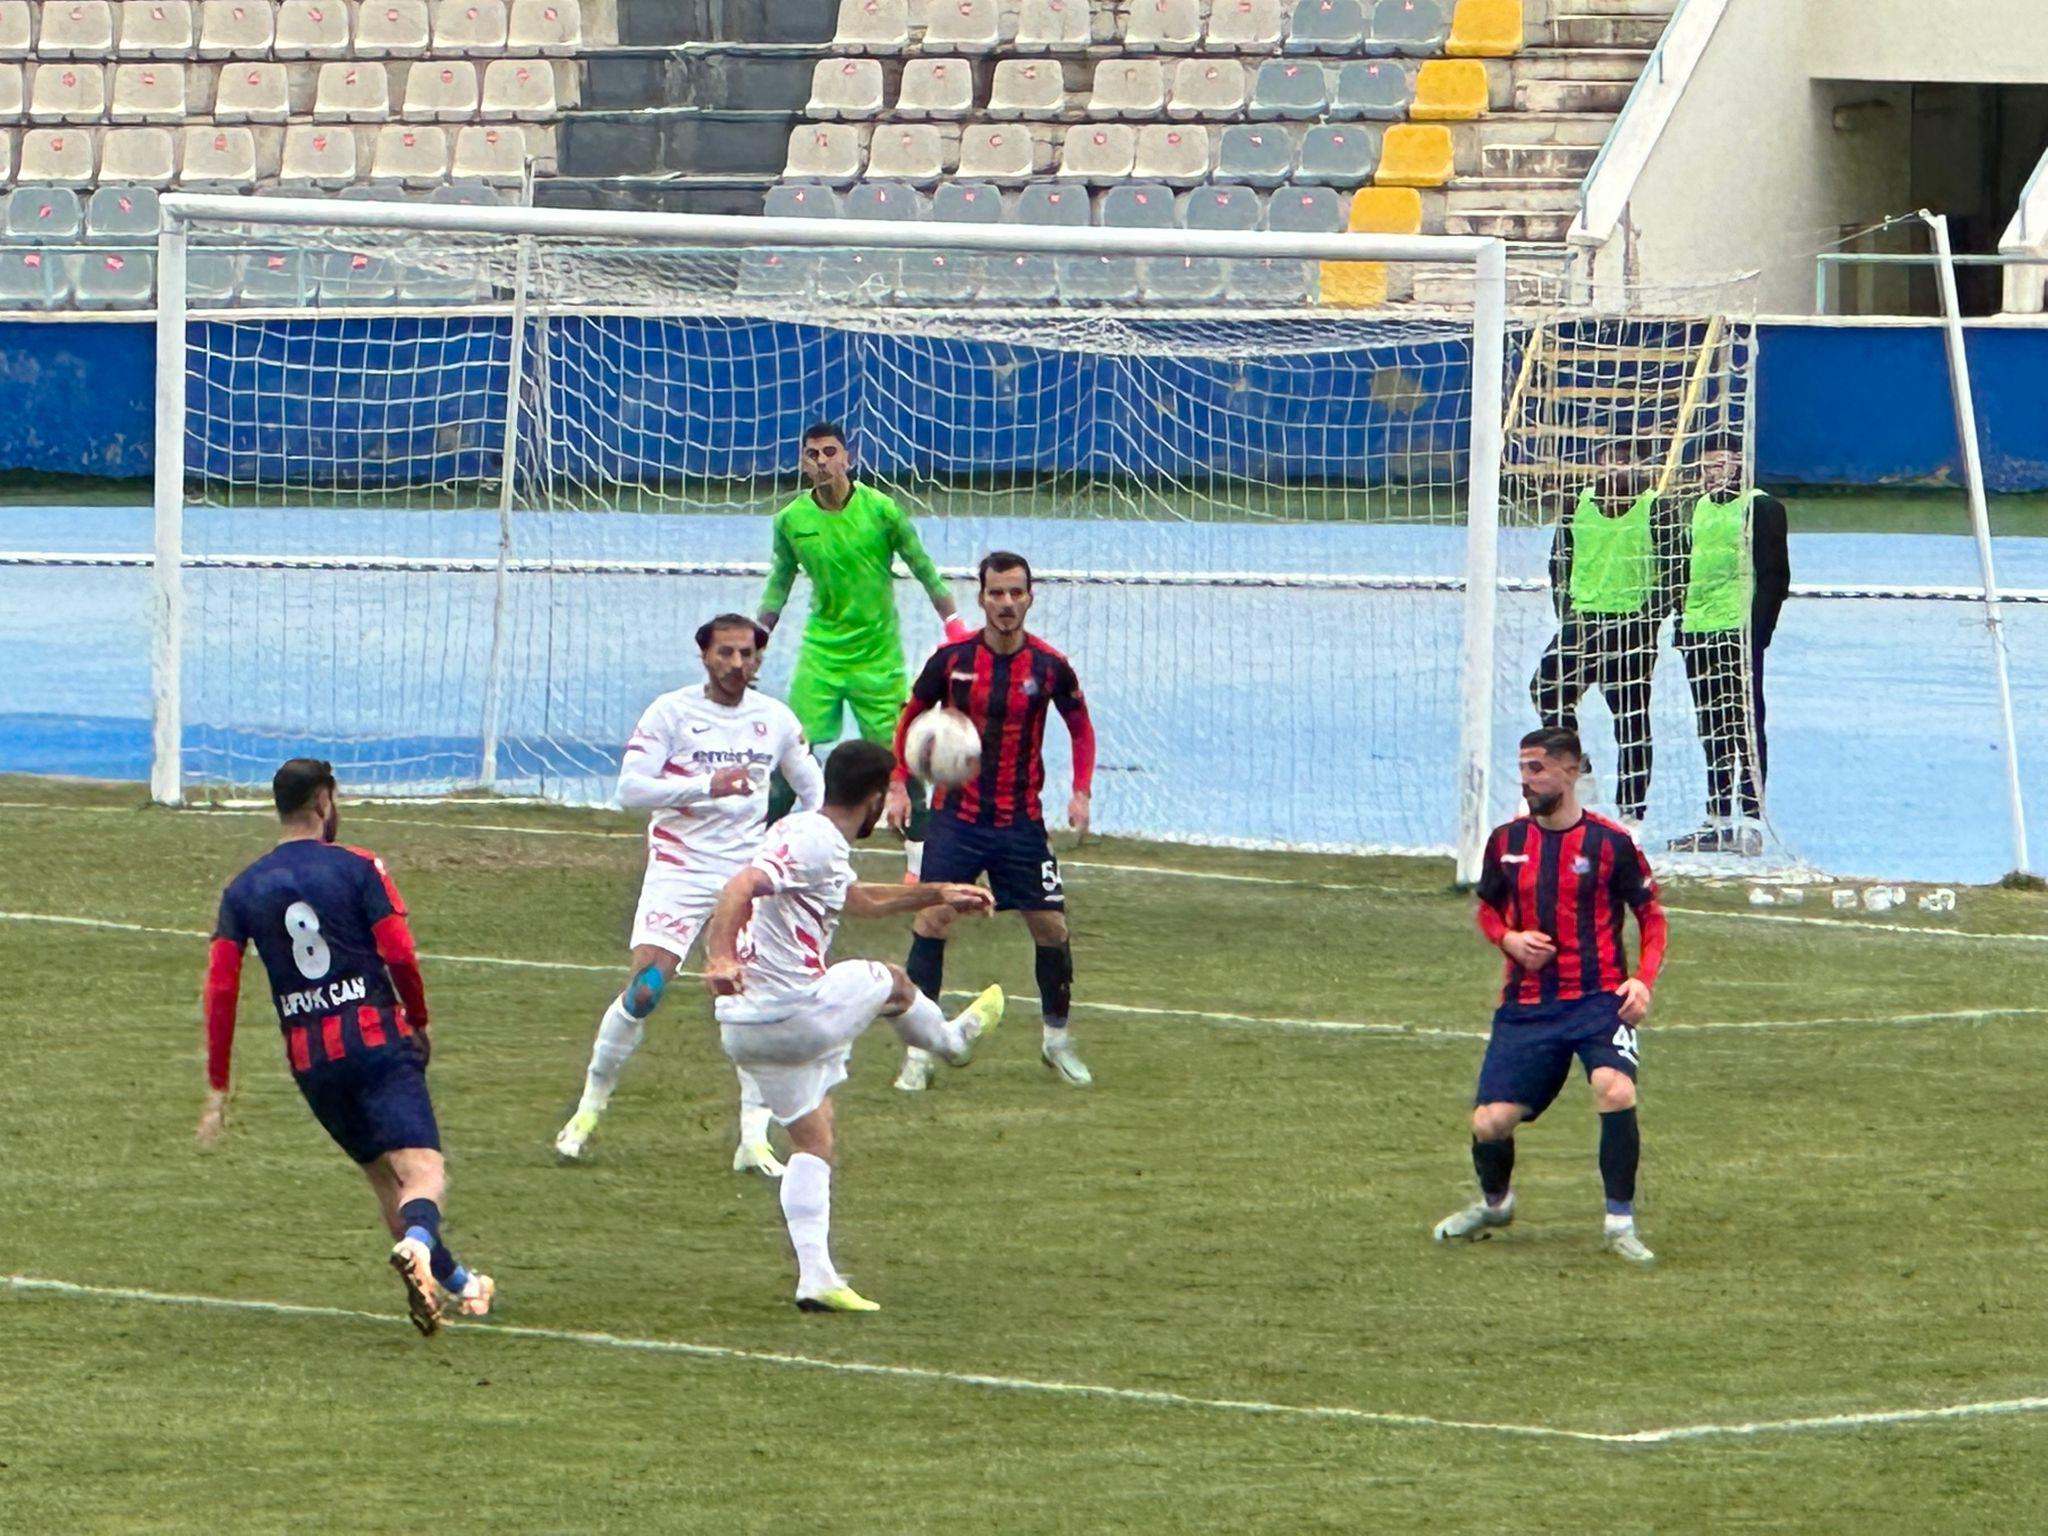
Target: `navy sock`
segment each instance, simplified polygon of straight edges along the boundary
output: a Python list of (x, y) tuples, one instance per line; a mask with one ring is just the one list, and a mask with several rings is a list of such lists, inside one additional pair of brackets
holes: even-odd
[(1475, 1137), (1472, 1143), (1472, 1159), (1484, 1197), (1490, 1205), (1499, 1205), (1510, 1194), (1515, 1155), (1515, 1143), (1512, 1138), (1496, 1141), (1483, 1141)]
[(1636, 1110), (1631, 1108), (1601, 1114), (1601, 1134), (1598, 1158), (1605, 1189), (1607, 1214), (1617, 1216), (1632, 1215), (1640, 1153), (1640, 1136)]
[(913, 933), (909, 953), (905, 963), (905, 972), (922, 993), (935, 1002), (939, 1001), (942, 987), (946, 939)]
[(469, 1278), (468, 1272), (459, 1263), (448, 1248), (436, 1241), (431, 1250), (430, 1259), (431, 1271), (438, 1283), (451, 1292), (459, 1293), (467, 1283)]
[(1035, 950), (1035, 978), (1040, 991), (1043, 1023), (1049, 1028), (1065, 1028), (1070, 1012), (1073, 971), (1071, 948), (1066, 943), (1054, 946), (1038, 945)]
[(421, 1242), (431, 1250), (439, 1245), (440, 1210), (436, 1202), (426, 1199), (415, 1199), (402, 1204), (399, 1215), (405, 1224), (405, 1237)]

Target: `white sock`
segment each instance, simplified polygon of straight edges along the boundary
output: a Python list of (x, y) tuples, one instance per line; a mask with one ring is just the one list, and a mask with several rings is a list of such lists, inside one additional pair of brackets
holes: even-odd
[(780, 1187), (781, 1204), (799, 1267), (798, 1296), (814, 1296), (843, 1285), (829, 1255), (830, 1194), (831, 1164), (809, 1153), (797, 1153), (790, 1157)]
[(758, 1086), (743, 1070), (738, 1073), (740, 1088), (740, 1145), (745, 1147), (769, 1142), (770, 1111), (761, 1098)]
[(904, 846), (906, 862), (906, 873), (914, 881), (921, 877), (921, 868), (924, 842), (905, 839)]
[(616, 1086), (619, 1074), (644, 1039), (645, 1022), (627, 1013), (622, 998), (615, 998), (603, 1015), (593, 1048), (578, 1112), (603, 1112)]
[(1634, 1229), (1635, 1223), (1633, 1213), (1624, 1215), (1608, 1214), (1604, 1215), (1604, 1232), (1609, 1235)]
[(1050, 1047), (1071, 1039), (1070, 1029), (1066, 1027), (1057, 1027), (1047, 1026), (1042, 1029), (1042, 1042), (1044, 1046)]
[(900, 1037), (912, 1048), (949, 1059), (960, 1053), (965, 1046), (957, 1022), (947, 1019), (937, 1004), (920, 991), (909, 1008), (890, 1022)]

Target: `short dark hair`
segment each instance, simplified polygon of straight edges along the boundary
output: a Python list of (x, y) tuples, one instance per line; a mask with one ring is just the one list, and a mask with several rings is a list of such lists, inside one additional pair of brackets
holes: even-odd
[(748, 629), (753, 633), (756, 650), (765, 649), (769, 639), (768, 631), (752, 618), (736, 613), (723, 613), (700, 625), (694, 634), (700, 653), (709, 649), (716, 632), (725, 629)]
[(1021, 569), (1025, 575), (1027, 590), (1032, 588), (1032, 570), (1027, 558), (1014, 552), (998, 550), (991, 552), (982, 558), (977, 569), (978, 588), (985, 590), (987, 577), (993, 572), (997, 573)]
[(273, 777), (272, 790), (277, 813), (281, 819), (290, 818), (308, 809), (321, 787), (333, 791), (336, 783), (331, 763), (325, 760), (310, 758), (294, 758), (283, 763)]
[(805, 444), (824, 437), (835, 438), (843, 444), (848, 441), (847, 434), (837, 422), (822, 420), (813, 424), (804, 432), (802, 440)]
[(840, 743), (831, 753), (825, 765), (825, 804), (842, 808), (861, 805), (876, 792), (887, 788), (895, 767), (895, 757), (888, 748), (859, 738)]
[(1519, 744), (1521, 749), (1538, 749), (1553, 757), (1568, 757), (1582, 761), (1584, 754), (1580, 738), (1576, 731), (1560, 727), (1543, 727), (1524, 734)]

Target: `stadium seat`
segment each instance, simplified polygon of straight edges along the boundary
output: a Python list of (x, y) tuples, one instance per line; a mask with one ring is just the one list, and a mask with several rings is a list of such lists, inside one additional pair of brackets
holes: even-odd
[(1475, 119), (1485, 114), (1489, 106), (1490, 88), (1485, 66), (1478, 59), (1436, 59), (1423, 62), (1417, 74), (1414, 98), (1409, 115), (1417, 121), (1459, 121)]
[(957, 174), (961, 180), (990, 182), (1005, 186), (1025, 184), (1049, 167), (1050, 148), (1025, 124), (996, 122), (970, 125), (963, 130)]
[(241, 259), (232, 252), (195, 246), (188, 249), (186, 265), (186, 302), (190, 308), (218, 308), (233, 302), (239, 287)]
[(1322, 64), (1307, 60), (1276, 58), (1261, 63), (1252, 86), (1248, 114), (1254, 120), (1288, 119), (1305, 120), (1321, 116), (1327, 108), (1327, 77)]
[(966, 54), (983, 54), (995, 50), (1003, 40), (1004, 8), (995, 0), (928, 0), (927, 24), (922, 45), (927, 51)]
[(1293, 140), (1284, 127), (1276, 124), (1240, 124), (1224, 128), (1217, 149), (1216, 180), (1260, 187), (1275, 187), (1290, 179), (1294, 164)]
[(787, 179), (819, 182), (844, 188), (857, 180), (865, 162), (867, 133), (864, 128), (850, 124), (810, 123), (800, 125), (791, 131), (784, 175)]
[(67, 187), (21, 188), (6, 197), (4, 226), (7, 239), (49, 245), (70, 245), (80, 238), (83, 228), (83, 206), (77, 193)]
[(1326, 187), (1305, 187), (1289, 185), (1276, 189), (1269, 195), (1266, 208), (1266, 227), (1274, 232), (1312, 234), (1341, 232), (1347, 227), (1344, 201), (1338, 193)]
[(875, 59), (827, 58), (818, 61), (813, 70), (812, 85), (807, 112), (811, 118), (819, 120), (868, 120), (880, 115), (885, 104), (882, 65)]
[(507, 51), (517, 55), (576, 56), (584, 46), (580, 0), (513, 0), (508, 19)]
[(1200, 46), (1203, 32), (1200, 0), (1133, 0), (1128, 14), (1124, 47), (1131, 52), (1192, 52)]
[[(1041, 303), (1053, 300), (1058, 290), (1058, 274), (1054, 258), (1027, 252), (988, 256), (982, 278), (982, 295), (985, 300), (1014, 303)], [(1019, 194), (1012, 222), (1028, 226), (1086, 227), (1090, 222), (1089, 197), (1084, 189), (1036, 181)]]
[(1454, 145), (1449, 129), (1440, 124), (1395, 123), (1386, 129), (1375, 179), (1382, 186), (1411, 187), (1436, 187), (1448, 182), (1454, 173)]
[(1414, 87), (1414, 77), (1409, 64), (1394, 58), (1375, 58), (1344, 63), (1337, 71), (1329, 108), (1330, 117), (1396, 121), (1406, 118)]
[(351, 36), (351, 12), (343, 0), (284, 0), (277, 12), (273, 48), (279, 59), (334, 59), (349, 56)]
[(30, 248), (0, 250), (0, 309), (52, 310), (67, 307), (71, 298), (70, 260), (57, 252)]
[(1454, 57), (1505, 57), (1517, 53), (1522, 46), (1524, 22), (1522, 0), (1457, 0), (1453, 20), (1444, 51)]
[(172, 58), (184, 59), (192, 56), (196, 46), (195, 15), (189, 0), (124, 0), (120, 7), (118, 31), (118, 52), (125, 57)]
[[(1242, 263), (1234, 260), (1204, 257), (1196, 258), (1149, 258), (1140, 267), (1146, 298), (1169, 303), (1214, 303), (1224, 296), (1232, 270)], [(1248, 232), (1260, 227), (1262, 212), (1259, 195), (1246, 186), (1210, 185), (1187, 192), (1175, 216), (1180, 226), (1199, 232)]]
[(320, 304), (389, 303), (397, 296), (397, 268), (389, 258), (364, 252), (330, 251), (318, 256), (315, 267), (316, 295)]
[(876, 125), (870, 140), (866, 175), (872, 179), (904, 181), (917, 185), (931, 185), (948, 173), (951, 163), (957, 160), (957, 143), (936, 124), (892, 122)]
[(218, 77), (214, 117), (219, 122), (284, 123), (290, 115), (288, 66), (280, 62), (237, 61), (222, 66)]
[(897, 117), (957, 120), (965, 118), (974, 106), (975, 69), (972, 63), (963, 58), (927, 58), (907, 60), (903, 67), (895, 113)]
[(504, 0), (435, 0), (431, 18), (432, 49), (442, 56), (477, 56), (504, 53), (508, 37), (508, 13)]
[[(943, 303), (968, 301), (980, 291), (986, 264), (984, 256), (962, 252), (918, 251), (904, 253), (898, 291), (905, 303)], [(995, 187), (980, 183), (949, 182), (941, 185), (933, 194), (929, 217), (943, 222), (995, 224), (1002, 219), (1002, 196)]]
[(1097, 184), (1127, 179), (1133, 174), (1138, 131), (1129, 125), (1113, 123), (1073, 124), (1064, 135), (1057, 175), (1062, 179)]
[[(1319, 263), (1294, 259), (1263, 258), (1233, 263), (1226, 280), (1226, 298), (1235, 302), (1279, 305), (1303, 305), (1318, 285)], [(1287, 187), (1276, 190), (1268, 200), (1265, 217), (1269, 231), (1287, 234), (1319, 234), (1339, 232), (1344, 214), (1338, 195), (1327, 188)]]
[(504, 206), (504, 201), (496, 189), (484, 183), (451, 183), (433, 189), (426, 199), (429, 203), (454, 206), (495, 207)]
[(24, 65), (0, 63), (0, 122), (19, 123), (26, 118), (26, 83)]
[[(428, 255), (392, 261), (399, 300), (420, 303), (468, 303), (489, 297), (489, 285), (485, 275), (458, 250), (438, 259)], [(493, 192), (491, 206), (498, 206)]]
[[(476, 68), (467, 62), (421, 61), (411, 64), (407, 71), (401, 116), (412, 121), (467, 121), (478, 115), (480, 97)], [(485, 116), (510, 117), (512, 112), (491, 112)], [(549, 96), (552, 100), (552, 72), (549, 68)]]
[(34, 7), (25, 0), (5, 0), (0, 5), (0, 59), (26, 59), (34, 56), (33, 35)]
[(483, 71), (480, 117), (484, 120), (548, 120), (558, 115), (555, 66), (546, 60), (504, 58), (490, 61)]
[(281, 181), (295, 185), (334, 188), (349, 186), (358, 178), (358, 153), (355, 133), (345, 126), (297, 124), (288, 128), (284, 140), (280, 176)]
[(465, 126), (457, 131), (449, 179), (460, 182), (472, 182), (517, 186), (525, 182), (530, 147), (524, 130), (517, 124)]
[(1165, 103), (1164, 68), (1157, 59), (1126, 57), (1099, 61), (1095, 68), (1091, 93), (1086, 110), (1089, 117), (1151, 120), (1163, 115)]
[(987, 110), (989, 116), (996, 119), (1053, 118), (1061, 114), (1065, 107), (1064, 69), (1057, 60), (1002, 60), (996, 65)]
[(23, 184), (88, 185), (94, 181), (95, 157), (94, 135), (89, 129), (33, 129), (23, 134), (16, 179)]
[(1312, 53), (1350, 56), (1360, 51), (1367, 23), (1366, 9), (1361, 0), (1296, 0), (1292, 11), (1286, 48), (1289, 53)]
[(170, 185), (175, 178), (175, 140), (171, 130), (161, 127), (116, 127), (105, 132), (101, 145), (101, 175), (110, 181), (159, 187)]
[(87, 202), (85, 216), (85, 236), (92, 241), (154, 241), (159, 228), (160, 214), (156, 190), (146, 186), (125, 186), (107, 184), (96, 189)]
[(1295, 179), (1302, 184), (1325, 185), (1349, 189), (1361, 186), (1371, 180), (1377, 154), (1374, 131), (1360, 123), (1318, 125), (1309, 129), (1300, 146)]
[(1206, 51), (1230, 53), (1263, 53), (1275, 51), (1280, 45), (1283, 27), (1280, 0), (1214, 0), (1202, 46)]
[(364, 0), (358, 10), (354, 52), (358, 58), (415, 57), (429, 52), (431, 29), (426, 0)]
[(278, 11), (268, 0), (203, 0), (200, 10), (197, 55), (200, 59), (263, 58), (270, 54), (275, 37)]
[(835, 42), (836, 48), (857, 53), (892, 55), (904, 52), (909, 46), (909, 13), (907, 0), (841, 0)]
[(1247, 79), (1245, 70), (1237, 61), (1198, 57), (1176, 60), (1171, 76), (1171, 94), (1167, 114), (1170, 118), (1183, 121), (1204, 118), (1235, 117), (1243, 113), (1247, 102)]
[(889, 182), (862, 182), (846, 193), (842, 205), (844, 218), (856, 220), (892, 221), (912, 222), (921, 220), (928, 216), (930, 200), (925, 194), (913, 188)]
[(72, 58), (104, 60), (114, 53), (114, 8), (107, 0), (57, 0), (40, 6), (40, 28), (35, 55), (44, 60)]
[[(1061, 297), (1077, 303), (1136, 303), (1140, 292), (1140, 261), (1134, 257), (1102, 255), (1069, 255), (1055, 259)], [(1104, 198), (1099, 222), (1102, 227), (1128, 229), (1170, 229), (1174, 227), (1174, 196), (1171, 190), (1158, 184), (1137, 183), (1114, 187)]]
[(312, 117), (318, 122), (382, 122), (390, 118), (387, 71), (381, 63), (349, 61), (328, 63), (320, 67)]
[(1448, 0), (1377, 0), (1362, 50), (1369, 53), (1399, 53), (1416, 56), (1425, 56), (1442, 52), (1449, 34)]
[(73, 259), (77, 274), (72, 300), (79, 309), (91, 310), (147, 307), (155, 297), (155, 253), (146, 249), (91, 250)]
[(307, 254), (296, 250), (284, 251), (251, 251), (241, 262), (238, 292), (239, 301), (245, 305), (267, 307), (304, 307), (313, 295)]
[(450, 153), (448, 131), (439, 125), (390, 123), (379, 129), (374, 144), (369, 178), (375, 182), (403, 184), (416, 187), (431, 187), (449, 179)]
[(184, 127), (180, 137), (179, 170), (181, 182), (244, 186), (254, 185), (258, 178), (257, 140), (254, 129), (201, 124)]
[(186, 70), (177, 64), (152, 63), (116, 65), (110, 114), (115, 123), (148, 123), (181, 124), (187, 119)]
[(1019, 52), (1080, 52), (1092, 43), (1092, 8), (1087, 0), (1023, 0), (1014, 47)]
[[(1408, 188), (1362, 188), (1353, 196), (1346, 223), (1352, 232), (1380, 234), (1411, 234), (1420, 232), (1422, 221), (1420, 193)], [(1375, 307), (1386, 303), (1390, 277), (1385, 262), (1330, 262), (1322, 264), (1320, 290), (1323, 302), (1342, 306)]]
[[(743, 296), (762, 298), (799, 296), (811, 292), (823, 255), (816, 248), (749, 248), (741, 254), (738, 289)], [(772, 186), (765, 196), (763, 212), (767, 218), (835, 218), (840, 216), (840, 195), (824, 187), (785, 185)]]
[[(856, 248), (826, 252), (821, 264), (818, 283), (821, 296), (848, 298), (863, 302), (883, 302), (895, 299), (905, 261), (903, 252)], [(843, 206), (845, 218), (883, 222), (914, 222), (924, 218), (929, 204), (924, 194), (908, 187), (882, 183), (862, 183), (847, 193)]]
[(1200, 126), (1153, 123), (1141, 127), (1138, 133), (1133, 172), (1139, 179), (1160, 181), (1176, 187), (1189, 187), (1209, 179), (1213, 166), (1213, 148), (1209, 132)]
[(30, 120), (47, 123), (90, 123), (105, 117), (107, 105), (107, 84), (105, 72), (98, 65), (79, 62), (39, 64), (33, 70), (29, 111)]

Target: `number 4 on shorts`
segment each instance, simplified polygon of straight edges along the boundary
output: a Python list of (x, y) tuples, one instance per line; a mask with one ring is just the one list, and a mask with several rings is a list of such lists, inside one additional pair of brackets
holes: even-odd
[(1633, 1064), (1639, 1064), (1638, 1053), (1638, 1036), (1636, 1030), (1625, 1024), (1619, 1024), (1611, 1041), (1618, 1052)]

